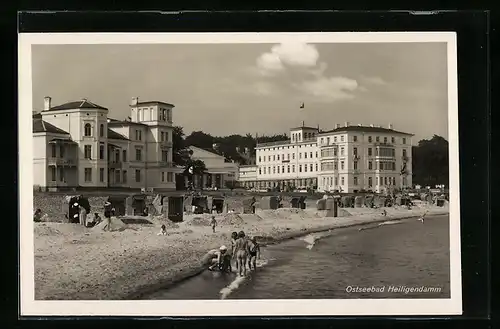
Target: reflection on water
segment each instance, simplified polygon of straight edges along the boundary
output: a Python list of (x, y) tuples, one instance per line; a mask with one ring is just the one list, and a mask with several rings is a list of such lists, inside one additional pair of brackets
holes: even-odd
[[(254, 299), (310, 299), (333, 298), (449, 298), (449, 222), (447, 216), (427, 217), (425, 224), (412, 220), (399, 225), (386, 225), (366, 230), (350, 228), (331, 231), (327, 237), (322, 233), (288, 241), (281, 244), (263, 248), (262, 257), (270, 261), (246, 279), (231, 286), (237, 276), (210, 272), (207, 272), (181, 283), (173, 288), (158, 292), (146, 298), (151, 299), (217, 299), (221, 298)], [(229, 287), (230, 293), (220, 295), (222, 290), (227, 292)], [(412, 293), (409, 288), (418, 288)]]

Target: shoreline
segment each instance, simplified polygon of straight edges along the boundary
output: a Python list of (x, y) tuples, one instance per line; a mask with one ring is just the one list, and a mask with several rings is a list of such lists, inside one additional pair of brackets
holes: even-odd
[[(306, 236), (311, 234), (359, 226), (362, 227), (389, 221), (401, 221), (407, 219), (416, 218), (420, 217), (417, 214), (412, 216), (407, 216), (395, 218), (382, 218), (364, 222), (333, 226), (331, 225), (323, 227), (313, 228), (303, 231), (292, 232), (279, 237), (274, 238), (270, 241), (261, 244), (262, 248), (268, 245), (274, 245), (282, 243), (286, 241)], [(193, 270), (184, 276), (180, 275), (179, 277), (169, 279), (167, 284), (163, 284), (160, 282), (152, 284), (146, 288), (129, 295), (124, 298), (124, 300), (140, 300), (144, 295), (149, 295), (159, 290), (169, 289), (174, 286), (190, 279), (202, 273), (207, 269), (204, 268), (198, 268), (200, 269)], [(431, 216), (442, 216), (449, 215), (449, 212), (444, 212), (442, 213), (435, 213), (429, 215)]]
[[(218, 233), (212, 233), (209, 226), (188, 221), (168, 228), (168, 236), (156, 236), (161, 221), (153, 221), (152, 225), (133, 226), (123, 232), (107, 232), (85, 229), (74, 224), (42, 223), (35, 224), (35, 300), (136, 300), (157, 290), (165, 289), (201, 273), (204, 269), (199, 262), (207, 251), (228, 242), (231, 231), (245, 230), (250, 235), (258, 236), (262, 245), (273, 244), (314, 233), (355, 226), (374, 224), (386, 221), (417, 217), (427, 209), (416, 209), (411, 211), (391, 210), (386, 217), (382, 217), (379, 211), (370, 214), (364, 213), (357, 216), (330, 218), (313, 217), (312, 212), (300, 219), (292, 218), (296, 213), (285, 218), (268, 216), (270, 212), (261, 212), (251, 220), (242, 215), (241, 223), (235, 223), (219, 216)], [(449, 214), (446, 208), (434, 208), (428, 212), (428, 216)]]

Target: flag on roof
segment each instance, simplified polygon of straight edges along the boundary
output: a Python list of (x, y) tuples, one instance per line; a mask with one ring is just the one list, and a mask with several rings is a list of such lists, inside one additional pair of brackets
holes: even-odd
[(301, 109), (305, 108), (305, 105), (303, 101), (300, 106)]

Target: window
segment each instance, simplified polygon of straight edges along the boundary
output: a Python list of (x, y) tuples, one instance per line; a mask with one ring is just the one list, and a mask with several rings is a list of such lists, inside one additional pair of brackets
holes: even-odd
[(161, 132), (161, 139), (160, 139), (162, 143), (165, 139), (165, 133), (163, 132)]
[(402, 138), (402, 143), (405, 144), (406, 144), (406, 138)]
[(262, 168), (259, 168), (259, 175), (263, 174), (262, 173)]
[(65, 181), (64, 172), (64, 168), (60, 167), (59, 168), (59, 181), (63, 182)]
[(341, 170), (344, 170), (344, 161), (341, 161)]
[(354, 185), (358, 185), (358, 177), (353, 177)]
[(59, 155), (62, 159), (63, 158), (65, 154), (65, 150), (64, 145), (60, 145), (59, 151)]
[(337, 137), (335, 135), (334, 139), (334, 143), (337, 143)]
[(85, 145), (84, 148), (84, 155), (85, 159), (91, 159), (92, 148), (91, 145)]
[(115, 173), (115, 183), (120, 183), (120, 179), (121, 175), (120, 174), (120, 170), (116, 170)]
[(373, 168), (373, 166), (372, 161), (369, 161), (368, 164), (368, 170), (372, 170)]
[(353, 155), (356, 156), (358, 155), (357, 148), (358, 147), (354, 147), (353, 150)]
[(368, 156), (372, 156), (372, 148), (368, 148)]
[(285, 166), (282, 166), (281, 168), (281, 172), (284, 173), (285, 173)]
[(299, 172), (302, 172), (302, 165), (299, 165)]
[(388, 185), (387, 181), (387, 177), (384, 177), (384, 185)]
[(88, 137), (91, 136), (91, 129), (92, 131), (91, 125), (90, 123), (86, 123), (84, 126), (84, 136)]
[(173, 173), (171, 172), (167, 172), (167, 182), (173, 182)]
[(310, 152), (310, 158), (313, 158), (313, 152)]
[(127, 150), (123, 150), (122, 155), (122, 161), (125, 162), (127, 161)]
[(292, 159), (295, 159), (295, 153), (292, 153)]
[(318, 158), (318, 152), (316, 151), (315, 153), (315, 157)]
[(341, 147), (341, 151), (340, 155), (343, 156), (344, 156), (344, 147)]
[(376, 136), (376, 142), (379, 142), (380, 140), (379, 136)]
[(292, 172), (295, 173), (295, 165), (292, 165)]
[(334, 163), (334, 170), (338, 170), (338, 163), (336, 160)]
[(127, 183), (127, 170), (123, 170), (122, 174), (123, 176), (122, 182), (125, 183)]
[(99, 176), (100, 178), (99, 177), (100, 182), (104, 182), (104, 168), (100, 168), (99, 172)]
[(56, 146), (57, 145), (53, 144), (51, 146), (51, 155), (52, 157), (56, 157), (57, 155)]
[(344, 177), (341, 177), (341, 185), (344, 185), (345, 183)]
[(268, 160), (270, 163), (271, 159), (271, 156), (268, 156)]
[(165, 172), (161, 172), (161, 181), (164, 182), (165, 180)]
[(302, 153), (299, 152), (299, 159), (303, 158), (302, 157)]
[(321, 144), (325, 143), (324, 142), (324, 138), (321, 138), (320, 141)]
[(287, 154), (287, 160), (290, 160), (290, 154)]
[(403, 149), (402, 152), (403, 157), (406, 157), (407, 153), (406, 154), (406, 149)]
[(288, 164), (287, 169), (287, 173), (290, 173), (290, 167)]
[(397, 178), (393, 177), (393, 185), (396, 185), (396, 179)]
[(318, 171), (318, 165), (316, 162), (315, 167), (315, 171)]
[(384, 143), (387, 143), (387, 139), (388, 141), (387, 137), (384, 137)]
[(335, 147), (333, 150), (334, 156), (337, 156), (338, 154), (338, 149)]
[(273, 161), (276, 161), (276, 157), (277, 156), (273, 155)]
[(280, 172), (280, 168), (281, 167), (277, 166), (277, 171), (278, 175)]
[(308, 171), (308, 167), (306, 163), (304, 166), (304, 172), (307, 172)]
[(92, 168), (85, 168), (84, 171), (84, 178), (85, 182), (91, 182), (92, 180)]
[(355, 161), (353, 163), (353, 169), (356, 170), (358, 169), (358, 163), (359, 162)]
[(395, 143), (395, 138), (393, 137), (391, 137), (391, 143)]
[(304, 152), (304, 158), (307, 159), (307, 152)]
[(270, 173), (271, 175), (271, 167), (268, 167), (268, 171), (267, 169), (269, 175)]
[(372, 177), (368, 177), (368, 186), (371, 187), (372, 187), (372, 182), (373, 184), (372, 180)]
[(280, 159), (280, 155), (278, 153), (277, 158), (278, 162)]
[(261, 160), (261, 156), (258, 157), (258, 161), (260, 164)]
[(295, 141), (295, 134), (292, 134), (292, 141)]
[(376, 180), (376, 184), (379, 185), (379, 178), (377, 175)]
[(56, 181), (56, 167), (54, 166), (49, 167), (51, 168), (51, 179), (52, 181)]
[(104, 137), (104, 124), (100, 124), (100, 137)]
[(330, 137), (327, 137), (327, 145), (331, 144), (330, 143)]
[(142, 161), (142, 150), (140, 148), (136, 148), (136, 161)]
[(344, 142), (344, 136), (342, 134), (341, 138), (341, 142)]
[(141, 182), (141, 170), (135, 170), (135, 182)]
[(368, 136), (368, 142), (371, 143), (372, 141), (372, 136)]
[(310, 164), (310, 171), (313, 172), (313, 164)]
[(338, 184), (338, 177), (335, 177), (335, 182), (334, 180), (335, 184), (333, 185), (337, 186)]
[(104, 158), (104, 144), (100, 144), (99, 155), (99, 159), (103, 160)]
[(357, 142), (357, 136), (353, 136), (353, 142)]
[(266, 174), (266, 167), (263, 168), (263, 173)]

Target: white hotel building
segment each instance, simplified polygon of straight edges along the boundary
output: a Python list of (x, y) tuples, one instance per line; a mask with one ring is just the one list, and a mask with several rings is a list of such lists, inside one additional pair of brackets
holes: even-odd
[(59, 190), (73, 188), (109, 188), (175, 190), (175, 174), (180, 170), (172, 165), (172, 104), (156, 101), (139, 102), (138, 98), (132, 98), (129, 120), (123, 121), (108, 118), (108, 109), (84, 99), (52, 107), (50, 96), (44, 99), (44, 110), (33, 115), (33, 145), (34, 185), (45, 190)]
[[(373, 125), (367, 126), (360, 125), (352, 126), (347, 121), (343, 126), (337, 125), (335, 129), (328, 131), (321, 131), (317, 128), (307, 127), (294, 128), (290, 130), (290, 139), (286, 141), (258, 144), (256, 148), (256, 159), (255, 174), (246, 173), (247, 177), (257, 177), (254, 181), (247, 180), (241, 181), (246, 187), (267, 188), (279, 187), (281, 188), (292, 187), (300, 189), (311, 188), (320, 191), (337, 191), (349, 193), (364, 190), (382, 192), (388, 189), (408, 187), (412, 185), (411, 151), (412, 143), (412, 134), (396, 131), (390, 124), (388, 128)], [(251, 171), (250, 167), (244, 169), (247, 172)]]

